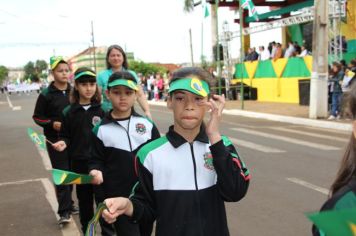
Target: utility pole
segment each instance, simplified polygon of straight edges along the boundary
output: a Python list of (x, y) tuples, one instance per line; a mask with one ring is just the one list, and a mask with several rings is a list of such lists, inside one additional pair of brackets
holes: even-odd
[(91, 26), (92, 42), (93, 52), (94, 66), (94, 70), (96, 73), (96, 53), (94, 39), (94, 34), (93, 21), (91, 21)]
[(328, 1), (322, 0), (315, 0), (314, 5), (314, 13), (313, 36), (312, 48), (313, 61), (313, 65), (310, 83), (310, 99), (309, 114), (309, 118), (315, 119), (320, 118), (326, 118), (328, 114), (328, 95), (327, 91), (328, 69), (328, 25), (329, 21), (328, 16)]
[[(244, 64), (243, 66), (244, 60), (244, 53), (245, 55), (244, 48), (244, 43), (243, 26), (244, 22), (243, 15), (243, 9), (241, 8), (242, 2), (242, 0), (239, 0), (239, 16), (240, 20), (239, 25), (240, 23), (240, 42), (241, 46), (240, 51), (240, 62), (242, 66), (241, 67), (242, 71), (241, 72), (240, 97), (241, 95), (241, 108), (243, 111), (244, 107), (244, 85), (243, 81), (244, 71), (243, 72)], [(251, 91), (251, 86), (250, 89)]]
[(192, 38), (192, 32), (190, 27), (189, 31), (190, 41), (190, 45), (191, 59), (191, 65), (194, 67), (193, 51)]

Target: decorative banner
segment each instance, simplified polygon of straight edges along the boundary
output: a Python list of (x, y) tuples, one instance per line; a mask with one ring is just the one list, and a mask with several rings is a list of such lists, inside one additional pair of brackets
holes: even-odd
[(249, 78), (252, 79), (254, 76), (257, 69), (258, 63), (260, 61), (248, 61), (244, 63), (245, 65), (246, 70)]
[(235, 67), (235, 78), (241, 79), (242, 75), (243, 77), (244, 78), (249, 78), (247, 72), (246, 68), (245, 67), (245, 63), (238, 63), (240, 64), (236, 64)]
[(259, 61), (256, 72), (255, 73), (254, 77), (257, 78), (277, 78), (277, 76), (273, 68), (273, 66), (270, 59), (265, 61)]
[(312, 56), (306, 56), (303, 58), (306, 65), (310, 73), (311, 71), (312, 73), (312, 68), (313, 58)]
[(73, 172), (56, 169), (52, 169), (52, 174), (53, 180), (56, 185), (62, 185), (81, 184), (91, 184), (93, 177), (89, 175), (78, 174)]
[(311, 75), (311, 74), (305, 63), (303, 58), (296, 57), (292, 58), (289, 58), (286, 66), (284, 71), (282, 75), (282, 78), (292, 78), (303, 77), (303, 78), (312, 76)]
[(275, 60), (271, 60), (273, 68), (278, 78), (280, 78), (281, 77), (284, 70), (288, 61), (288, 58), (282, 58)]
[(325, 235), (330, 236), (356, 236), (356, 207), (351, 209), (337, 210), (326, 211), (315, 213), (307, 214), (307, 216)]
[(98, 205), (95, 213), (92, 219), (89, 221), (88, 226), (86, 230), (85, 236), (95, 236), (96, 232), (96, 226), (99, 221), (100, 218), (103, 211), (103, 210), (107, 209), (105, 203), (99, 203), (99, 205)]
[(44, 135), (38, 135), (33, 129), (29, 128), (28, 127), (27, 132), (31, 140), (38, 146), (43, 150), (46, 150), (46, 139)]

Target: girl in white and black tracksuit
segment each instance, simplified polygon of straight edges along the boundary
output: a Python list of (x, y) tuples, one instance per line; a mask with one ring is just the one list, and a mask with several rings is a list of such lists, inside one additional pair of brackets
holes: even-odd
[[(59, 58), (55, 60), (55, 64), (51, 63), (52, 73), (55, 80), (50, 85), (41, 92), (37, 100), (33, 116), (34, 122), (43, 128), (44, 134), (49, 141), (53, 143), (59, 141), (59, 132), (62, 121), (61, 120), (61, 115), (62, 111), (69, 103), (69, 95), (71, 88), (68, 82), (69, 68), (68, 63)], [(73, 207), (73, 203), (71, 195), (72, 191), (71, 192), (72, 187), (67, 185), (55, 185), (56, 194), (58, 203), (58, 213), (60, 216), (60, 224), (64, 218), (64, 221), (69, 221), (71, 212)], [(69, 160), (66, 152), (57, 152), (50, 144), (46, 142), (48, 154), (53, 168), (65, 170), (69, 170), (70, 166)]]
[[(127, 197), (129, 196), (134, 185), (138, 179), (134, 169), (134, 161), (137, 150), (144, 144), (160, 137), (159, 131), (151, 120), (136, 113), (133, 108), (139, 86), (130, 72), (116, 72), (109, 77), (107, 96), (112, 104), (113, 108), (93, 130), (93, 140), (92, 158), (89, 163), (90, 174), (96, 179), (103, 181), (105, 197), (116, 197), (120, 196)], [(146, 224), (137, 225), (128, 221), (126, 216), (118, 218), (114, 225), (116, 230), (117, 236), (142, 236), (151, 235), (153, 221)]]
[[(71, 94), (71, 104), (66, 107), (63, 111), (62, 118), (63, 122), (60, 135), (62, 140), (52, 145), (59, 151), (66, 149), (71, 160), (71, 171), (82, 174), (88, 174), (88, 163), (91, 153), (91, 131), (94, 126), (99, 123), (104, 116), (104, 112), (101, 107), (101, 96), (96, 83), (96, 76), (95, 72), (88, 68), (82, 67), (75, 71), (74, 78), (75, 86)], [(79, 210), (80, 220), (82, 227), (82, 232), (85, 233), (88, 223), (94, 214), (94, 210), (93, 206), (94, 200), (94, 194), (96, 203), (103, 202), (103, 196), (102, 187), (90, 184), (80, 184), (76, 186), (76, 192), (79, 204)], [(104, 221), (100, 221), (102, 231), (102, 235), (114, 235), (114, 231), (112, 227)]]

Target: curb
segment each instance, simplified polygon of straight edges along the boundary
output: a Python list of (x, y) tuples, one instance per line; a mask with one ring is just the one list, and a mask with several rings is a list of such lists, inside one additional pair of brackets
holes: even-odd
[[(352, 125), (348, 123), (338, 123), (334, 121), (330, 121), (318, 120), (303, 118), (288, 116), (279, 115), (256, 112), (233, 109), (229, 110), (223, 110), (223, 114), (240, 116), (258, 119), (263, 119), (267, 120), (287, 123), (299, 125), (304, 125), (313, 127), (331, 129), (343, 131), (352, 131)], [(148, 101), (149, 105), (162, 106), (166, 106), (166, 102), (156, 101)]]

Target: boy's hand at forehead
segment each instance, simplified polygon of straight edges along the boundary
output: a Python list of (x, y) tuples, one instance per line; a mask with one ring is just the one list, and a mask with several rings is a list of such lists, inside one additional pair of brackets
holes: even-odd
[(222, 112), (224, 108), (225, 104), (225, 98), (224, 94), (222, 95), (212, 95), (212, 97), (207, 101), (201, 104), (202, 105), (208, 106), (210, 109), (210, 118), (207, 123), (206, 126), (206, 133), (208, 136), (211, 143), (211, 144), (215, 144), (221, 140), (221, 135), (219, 130), (219, 126), (222, 116)]

